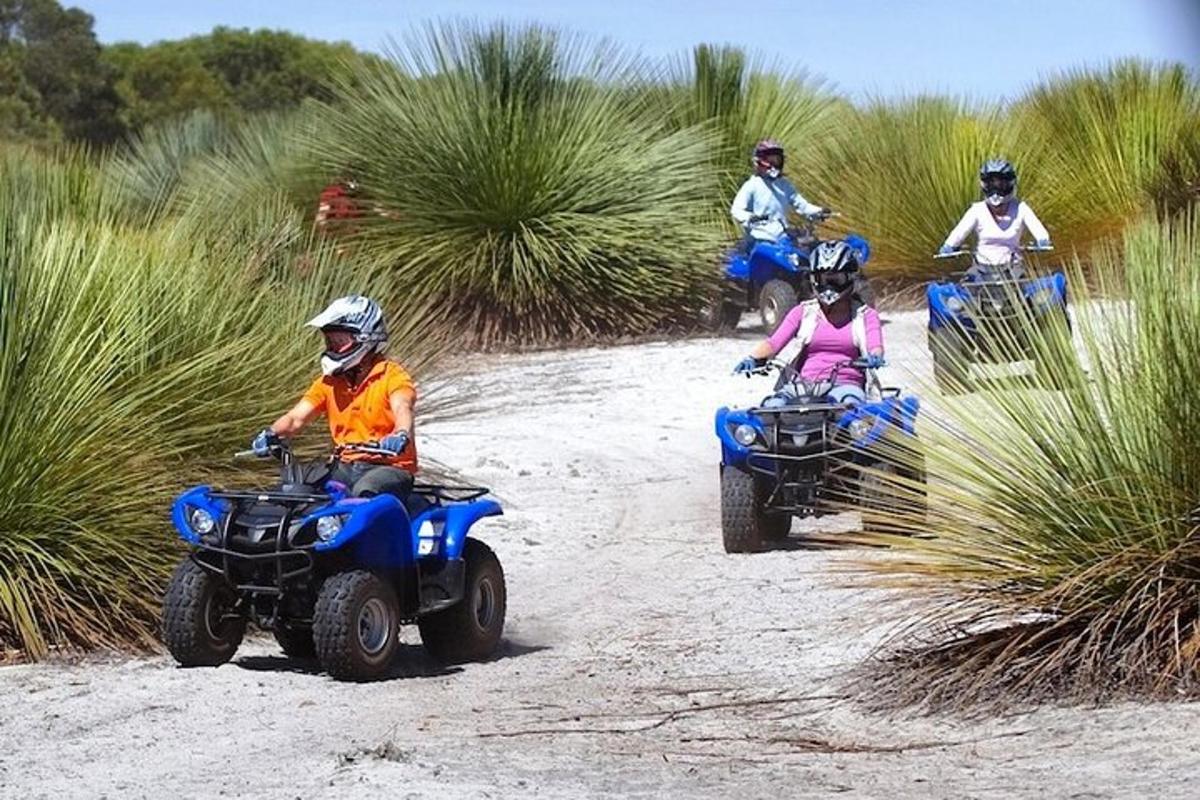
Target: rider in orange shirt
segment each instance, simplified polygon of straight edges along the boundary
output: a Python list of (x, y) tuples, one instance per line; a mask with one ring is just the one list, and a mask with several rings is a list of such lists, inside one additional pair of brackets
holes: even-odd
[(358, 294), (337, 299), (327, 309), (306, 324), (322, 331), (326, 346), (321, 360), (322, 374), (293, 408), (257, 435), (250, 446), (258, 455), (266, 457), (281, 438), (291, 437), (322, 412), (328, 417), (332, 439), (339, 445), (373, 443), (390, 453), (389, 457), (347, 452), (335, 466), (331, 478), (346, 485), (354, 496), (369, 496), (385, 492), (404, 498), (410, 493), (418, 466), (413, 425), (416, 390), (408, 373), (398, 364), (383, 357), (388, 337), (381, 309), (373, 300)]

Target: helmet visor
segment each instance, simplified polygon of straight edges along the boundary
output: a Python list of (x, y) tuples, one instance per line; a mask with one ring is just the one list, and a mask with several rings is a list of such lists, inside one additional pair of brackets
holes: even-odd
[(998, 174), (990, 174), (984, 177), (983, 183), (986, 194), (1007, 196), (1013, 192), (1015, 186), (1015, 182), (1013, 178), (1009, 176)]
[(326, 352), (335, 355), (341, 355), (350, 352), (355, 346), (357, 342), (356, 334), (352, 331), (339, 328), (324, 328), (322, 332), (325, 342)]
[(831, 272), (819, 273), (814, 276), (814, 284), (817, 291), (830, 290), (840, 293), (849, 287), (853, 281), (853, 277), (847, 272)]

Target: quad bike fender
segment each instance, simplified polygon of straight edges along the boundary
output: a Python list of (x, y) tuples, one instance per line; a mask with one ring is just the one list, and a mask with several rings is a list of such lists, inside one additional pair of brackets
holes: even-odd
[(786, 245), (764, 242), (756, 243), (749, 257), (749, 278), (752, 285), (761, 287), (770, 280), (781, 279), (791, 282), (808, 269), (808, 258), (807, 253)]
[(1022, 290), (1025, 297), (1033, 302), (1035, 311), (1041, 312), (1052, 308), (1065, 307), (1067, 303), (1067, 284), (1065, 275), (1059, 271), (1052, 274), (1027, 281), (1022, 284)]
[(733, 432), (739, 425), (748, 425), (752, 427), (763, 437), (764, 433), (761, 421), (746, 410), (723, 407), (716, 412), (715, 425), (715, 432), (722, 446), (722, 464), (729, 466), (741, 466), (745, 463), (750, 452), (749, 448), (739, 443), (733, 436)]
[(957, 311), (951, 306), (955, 300), (959, 304), (965, 304), (970, 298), (967, 292), (956, 283), (939, 283), (933, 282), (928, 285), (926, 291), (927, 303), (929, 311), (929, 328), (933, 330), (949, 326), (955, 323), (962, 325), (966, 323), (961, 314), (961, 305)]
[(871, 251), (868, 241), (863, 237), (855, 233), (850, 233), (845, 236), (843, 240), (848, 246), (856, 252), (858, 259), (860, 269), (866, 265), (869, 259)]
[(486, 517), (503, 515), (503, 510), (499, 503), (490, 499), (479, 499), (470, 502), (430, 508), (417, 515), (412, 521), (412, 558), (420, 558), (436, 554), (446, 559), (459, 559), (472, 525)]
[(745, 282), (749, 280), (750, 274), (750, 265), (745, 255), (740, 252), (731, 252), (725, 262), (723, 274), (724, 279), (728, 281), (739, 282)]
[(900, 397), (890, 397), (878, 402), (866, 403), (852, 407), (839, 417), (836, 423), (838, 430), (854, 431), (852, 424), (859, 420), (867, 422), (870, 426), (865, 435), (853, 439), (855, 447), (862, 449), (868, 448), (886, 434), (888, 427), (898, 428), (905, 436), (915, 436), (915, 422), (920, 406), (919, 398), (912, 396)]
[(331, 540), (317, 543), (314, 548), (317, 553), (348, 549), (356, 563), (365, 567), (383, 569), (407, 566), (412, 560), (411, 530), (407, 513), (401, 501), (388, 493), (371, 498), (348, 498), (321, 509), (305, 519), (305, 522), (333, 514), (345, 515), (342, 528)]
[(202, 509), (208, 512), (217, 522), (226, 513), (227, 509), (223, 504), (209, 496), (212, 487), (205, 485), (192, 488), (186, 491), (177, 498), (172, 507), (171, 517), (173, 525), (181, 539), (191, 544), (200, 544), (200, 535), (192, 529), (189, 521), (191, 513), (194, 509)]

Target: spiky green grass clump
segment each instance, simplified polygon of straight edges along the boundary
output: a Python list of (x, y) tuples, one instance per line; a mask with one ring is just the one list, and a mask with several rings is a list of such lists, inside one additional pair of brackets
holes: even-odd
[(1056, 224), (1061, 244), (1083, 245), (1121, 231), (1145, 212), (1177, 210), (1200, 196), (1200, 80), (1181, 65), (1157, 65), (1128, 59), (1102, 69), (1074, 70), (1037, 85), (1011, 111), (1019, 137), (1034, 152), (1029, 171), (1036, 174), (1045, 215)]
[[(150, 647), (160, 588), (180, 553), (172, 544), (167, 514), (172, 496), (185, 485), (228, 474), (228, 454), (290, 404), (315, 373), (318, 343), (301, 328), (302, 320), (339, 292), (371, 288), (355, 280), (355, 270), (331, 264), (328, 252), (316, 248), (306, 280), (261, 265), (286, 265), (308, 247), (290, 240), (268, 252), (261, 241), (231, 237), (217, 247), (196, 231), (217, 225), (183, 217), (140, 226), (88, 195), (102, 185), (84, 164), (27, 158), (22, 168), (0, 173), (0, 195), (16, 191), (10, 181), (28, 181), (39, 190), (0, 208), (0, 532), (0, 652), (16, 649), (36, 659), (55, 647)], [(392, 333), (398, 351), (419, 371), (438, 339), (419, 327), (415, 313), (399, 317)], [(276, 225), (295, 227), (284, 208)]]
[(342, 110), (331, 119), (329, 140), (319, 147), (332, 169), (339, 164), (357, 165), (375, 211), (360, 223), (359, 244), (401, 280), (404, 294), (441, 305), (465, 337), (485, 342), (512, 340), (524, 342), (646, 332), (683, 317), (706, 296), (715, 278), (714, 257), (721, 236), (710, 212), (714, 190), (707, 164), (707, 140), (695, 130), (670, 131), (660, 110), (630, 99), (631, 63), (610, 48), (596, 47), (537, 28), (438, 27), (394, 52), (391, 68), (370, 68), (342, 91)]
[(719, 193), (714, 199), (725, 217), (734, 193), (750, 173), (750, 152), (757, 141), (771, 137), (784, 143), (788, 156), (787, 172), (802, 192), (812, 193), (807, 185), (819, 144), (833, 134), (846, 107), (816, 79), (801, 71), (785, 71), (747, 56), (745, 52), (737, 48), (702, 45), (695, 47), (689, 60), (678, 60), (669, 64), (668, 79), (651, 95), (670, 116), (673, 125), (681, 130), (696, 126), (709, 129), (713, 133), (712, 166), (717, 175)]
[[(930, 272), (930, 258), (970, 203), (978, 199), (977, 171), (982, 160), (1000, 153), (1022, 163), (999, 108), (973, 107), (958, 101), (934, 97), (921, 97), (897, 102), (874, 102), (863, 108), (847, 110), (836, 135), (824, 142), (816, 159), (818, 174), (815, 181), (820, 196), (844, 215), (844, 223), (867, 237), (873, 248), (871, 275), (910, 275)], [(1036, 192), (1035, 181), (1025, 188)]]
[(1045, 375), (1016, 386), (978, 385), (976, 393), (941, 399), (921, 429), (930, 477), (928, 515), (884, 515), (880, 522), (932, 538), (885, 537), (896, 555), (867, 565), (884, 583), (917, 589), (925, 610), (904, 632), (870, 684), (879, 697), (935, 707), (1016, 703), (1048, 697), (1089, 701), (1132, 695), (1171, 697), (1200, 693), (1200, 454), (1194, 428), (1200, 412), (1200, 247), (1200, 218), (1186, 216), (1165, 224), (1146, 222), (1128, 233), (1123, 247), (1096, 255), (1093, 291), (1075, 286), (1075, 332), (1087, 371), (1064, 350), (1044, 368)]

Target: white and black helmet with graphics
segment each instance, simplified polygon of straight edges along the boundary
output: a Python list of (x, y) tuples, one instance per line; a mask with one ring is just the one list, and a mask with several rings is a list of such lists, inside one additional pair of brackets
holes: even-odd
[(339, 374), (359, 364), (368, 354), (384, 351), (388, 340), (388, 333), (381, 308), (376, 302), (362, 295), (351, 295), (336, 299), (322, 312), (307, 322), (307, 326), (319, 329), (325, 337), (325, 349), (321, 358), (322, 372), (328, 376)]
[(1017, 181), (1017, 174), (1015, 168), (1008, 160), (1000, 158), (993, 158), (984, 162), (980, 169), (979, 174), (981, 192), (987, 203), (994, 207), (998, 207), (1011, 201), (1015, 197)]
[(839, 301), (853, 290), (856, 275), (860, 267), (858, 251), (844, 240), (820, 242), (810, 253), (810, 276), (815, 296), (822, 305), (829, 306)]

